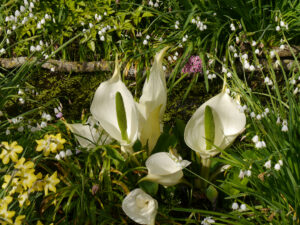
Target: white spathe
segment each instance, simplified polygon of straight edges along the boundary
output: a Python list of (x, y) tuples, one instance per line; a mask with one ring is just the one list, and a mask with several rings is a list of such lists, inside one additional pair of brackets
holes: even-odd
[(145, 82), (143, 88), (142, 95), (139, 100), (139, 103), (136, 103), (138, 110), (140, 114), (139, 121), (139, 138), (144, 146), (148, 142), (148, 146), (150, 153), (155, 145), (161, 133), (162, 129), (162, 121), (164, 113), (166, 108), (167, 98), (167, 89), (166, 85), (165, 74), (162, 63), (164, 55), (166, 51), (169, 47), (166, 47), (156, 54), (153, 64), (150, 70), (150, 74), (148, 78)]
[[(244, 113), (239, 110), (239, 104), (225, 92), (221, 92), (221, 93), (217, 95), (210, 99), (199, 107), (188, 122), (185, 129), (184, 134), (184, 139), (186, 143), (190, 148), (199, 153), (202, 158), (208, 158), (213, 156), (219, 153), (219, 149), (223, 150), (231, 144), (232, 144), (236, 137), (244, 131), (246, 123), (246, 117)], [(214, 147), (206, 151), (206, 145), (204, 121), (205, 107), (210, 106), (212, 110), (213, 118), (214, 116), (215, 132)]]
[(67, 124), (67, 125), (74, 134), (80, 145), (85, 148), (93, 148), (98, 145), (102, 145), (107, 144), (111, 141), (110, 137), (105, 132), (100, 125), (97, 125), (97, 122), (91, 117), (90, 116), (86, 124), (77, 123), (75, 124)]
[(124, 199), (122, 203), (122, 208), (126, 215), (134, 221), (139, 224), (155, 225), (155, 218), (157, 213), (158, 205), (157, 201), (150, 196), (141, 189), (137, 188), (130, 192)]
[(181, 157), (177, 157), (170, 153), (164, 152), (160, 152), (152, 155), (146, 160), (146, 166), (148, 170), (148, 175), (144, 178), (141, 180), (147, 180), (158, 183), (165, 186), (170, 186), (175, 185), (180, 182), (180, 181), (183, 176), (183, 174), (182, 169), (186, 167), (190, 164), (190, 162), (186, 160), (182, 160)]
[[(120, 142), (121, 145), (127, 147), (133, 145), (137, 138), (138, 132), (138, 115), (136, 107), (135, 102), (131, 93), (122, 81), (120, 71), (120, 66), (116, 60), (114, 73), (111, 79), (107, 80), (109, 81), (102, 82), (96, 91), (90, 109), (93, 116), (100, 124), (103, 128), (111, 137)], [(116, 108), (116, 93), (119, 92), (122, 96), (125, 108), (127, 123), (127, 129), (128, 141), (122, 139), (121, 131), (119, 127), (118, 122)]]

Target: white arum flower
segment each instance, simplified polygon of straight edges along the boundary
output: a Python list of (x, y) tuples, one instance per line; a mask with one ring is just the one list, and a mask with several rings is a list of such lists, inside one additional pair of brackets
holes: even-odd
[(186, 167), (190, 164), (190, 162), (186, 160), (182, 160), (180, 156), (178, 158), (174, 155), (170, 153), (164, 152), (160, 152), (152, 155), (146, 160), (146, 166), (148, 170), (148, 175), (144, 178), (141, 180), (148, 180), (159, 183), (160, 184), (166, 186), (171, 186), (176, 184), (179, 183), (183, 175), (182, 169)]
[(135, 102), (131, 93), (124, 84), (121, 79), (120, 66), (116, 59), (114, 74), (110, 80), (102, 82), (96, 91), (92, 102), (90, 110), (93, 116), (100, 124), (107, 133), (113, 138), (120, 142), (123, 150), (125, 149), (131, 153), (131, 147), (137, 139), (138, 131), (138, 113), (136, 107)]
[(162, 129), (162, 121), (164, 113), (166, 108), (167, 98), (167, 89), (166, 85), (165, 74), (163, 68), (162, 62), (164, 54), (168, 48), (168, 46), (155, 55), (153, 66), (151, 68), (149, 78), (145, 81), (141, 97), (140, 98), (139, 103), (136, 103), (140, 116), (139, 117), (139, 138), (143, 145), (147, 144), (148, 140), (148, 147), (150, 153), (155, 145), (161, 133)]
[(67, 125), (74, 134), (80, 145), (85, 148), (92, 148), (99, 144), (99, 145), (103, 145), (109, 143), (111, 140), (108, 136), (104, 131), (101, 126), (97, 125), (96, 126), (96, 121), (91, 117), (90, 116), (86, 124), (77, 123), (75, 124), (67, 124)]
[(147, 194), (141, 189), (137, 188), (130, 192), (125, 198), (122, 203), (122, 208), (126, 215), (134, 221), (139, 224), (155, 225), (155, 218), (157, 213), (158, 205), (157, 201)]
[[(184, 138), (187, 145), (193, 150), (199, 153), (202, 158), (208, 158), (220, 153), (219, 149), (223, 150), (231, 144), (232, 144), (236, 137), (243, 132), (246, 124), (246, 117), (244, 113), (239, 110), (239, 104), (224, 91), (210, 99), (199, 107), (188, 122), (184, 132)], [(208, 119), (205, 119), (206, 115)]]

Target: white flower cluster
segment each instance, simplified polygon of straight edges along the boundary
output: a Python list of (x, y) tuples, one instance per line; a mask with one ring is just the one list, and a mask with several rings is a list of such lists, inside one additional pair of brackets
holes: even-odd
[(64, 159), (66, 157), (72, 156), (73, 154), (71, 150), (69, 149), (65, 150), (67, 151), (60, 151), (57, 155), (56, 153), (55, 159), (58, 160)]
[(266, 85), (271, 86), (273, 85), (273, 81), (267, 76), (266, 78), (265, 76), (264, 82)]
[(240, 56), (240, 61), (243, 65), (243, 68), (246, 70), (252, 71), (251, 72), (255, 70), (255, 66), (250, 64), (248, 60), (248, 54), (246, 53)]
[(247, 169), (249, 170), (241, 170), (240, 169), (239, 178), (242, 179), (246, 176), (249, 177), (251, 177), (252, 173), (251, 168)]
[(149, 35), (146, 35), (145, 39), (143, 41), (143, 45), (147, 45), (148, 43), (148, 39), (149, 41), (150, 37)]
[(215, 223), (215, 220), (212, 219), (212, 217), (206, 217), (206, 219), (205, 217), (201, 223), (201, 225), (209, 225)]
[(238, 211), (246, 211), (247, 209), (247, 208), (246, 204), (241, 204), (239, 207), (239, 204), (235, 202), (232, 204), (232, 209), (235, 210), (241, 209)]
[[(279, 30), (284, 29), (288, 30), (288, 24), (286, 23), (282, 20), (279, 22), (279, 26), (278, 24), (275, 29), (277, 30), (275, 31), (281, 31)], [(278, 19), (276, 21), (276, 17), (275, 19), (276, 23)]]
[[(281, 159), (279, 160), (278, 161), (275, 165), (274, 168), (276, 171), (279, 171), (282, 165), (283, 165), (283, 161)], [(264, 167), (267, 169), (271, 169), (271, 160), (267, 160), (269, 161), (265, 162)]]
[(259, 139), (258, 135), (256, 135), (252, 138), (252, 142), (255, 143), (255, 147), (258, 149), (267, 147), (266, 146), (266, 143), (262, 140), (263, 141), (259, 141)]
[(176, 51), (173, 56), (169, 55), (168, 57), (168, 61), (171, 63), (175, 61), (177, 61), (179, 55), (177, 51)]
[(235, 31), (236, 29), (235, 25), (232, 23), (231, 22), (230, 27), (231, 31)]
[(180, 22), (178, 21), (176, 21), (175, 24), (174, 28), (175, 26), (175, 29), (179, 29)]
[(208, 69), (206, 72), (207, 73), (207, 77), (209, 80), (213, 80), (214, 79), (217, 77), (216, 74), (212, 73), (212, 75)]
[(43, 26), (46, 22), (46, 20), (51, 20), (51, 16), (47, 14), (45, 14), (45, 15), (37, 24), (37, 29), (41, 29), (42, 28), (42, 24)]
[(95, 16), (94, 16), (96, 21), (99, 22), (102, 18), (102, 16), (101, 15), (95, 14)]
[(282, 127), (281, 131), (286, 132), (288, 131), (288, 125), (287, 127), (288, 124), (286, 118), (285, 121), (284, 119), (282, 123)]
[(160, 1), (158, 0), (156, 0), (155, 4), (152, 0), (150, 0), (148, 3), (149, 6), (157, 8), (159, 7)]
[(99, 35), (101, 41), (105, 41), (105, 36), (104, 36), (107, 31), (111, 30), (111, 26), (108, 25), (102, 28), (102, 29), (98, 31), (98, 35)]
[(195, 20), (194, 17), (191, 21), (192, 24), (195, 24), (200, 31), (203, 31), (207, 29), (207, 25), (205, 24), (204, 23), (204, 22), (199, 19), (201, 18), (197, 16)]
[(186, 42), (188, 39), (188, 35), (186, 35), (182, 38), (182, 42)]

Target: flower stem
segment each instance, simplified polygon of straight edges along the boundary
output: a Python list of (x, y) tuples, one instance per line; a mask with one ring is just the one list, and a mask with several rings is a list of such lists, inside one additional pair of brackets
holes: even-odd
[[(211, 161), (210, 157), (206, 157), (208, 158), (201, 158), (202, 167), (201, 170), (201, 175), (204, 179), (208, 180), (209, 179), (209, 175), (210, 169)], [(202, 181), (202, 188), (205, 189), (207, 185), (208, 184), (204, 181)]]

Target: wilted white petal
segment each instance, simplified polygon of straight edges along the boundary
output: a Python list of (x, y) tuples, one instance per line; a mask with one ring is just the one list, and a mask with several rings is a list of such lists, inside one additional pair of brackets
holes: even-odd
[(102, 145), (106, 144), (112, 140), (108, 137), (108, 136), (100, 126), (97, 129), (94, 125), (94, 123), (88, 124), (82, 124), (78, 123), (76, 124), (67, 124), (67, 125), (74, 134), (76, 138), (82, 147), (87, 148), (92, 148), (96, 146), (97, 144)]
[[(120, 69), (120, 65), (116, 62), (114, 74), (110, 80), (101, 83), (96, 92), (93, 99), (90, 109), (93, 116), (100, 124), (107, 133), (113, 138), (120, 142), (121, 145), (132, 145), (137, 138), (138, 132), (138, 115), (135, 103), (132, 95), (125, 85), (121, 80)], [(127, 121), (127, 129), (128, 141), (122, 139), (121, 131), (119, 127), (118, 122), (116, 108), (116, 95), (118, 91), (121, 95), (124, 103)]]
[(141, 189), (137, 188), (130, 192), (124, 199), (122, 203), (122, 208), (126, 215), (134, 221), (139, 224), (154, 224), (155, 218), (157, 213), (158, 205), (157, 201), (147, 194)]
[[(232, 144), (236, 137), (244, 130), (246, 123), (246, 117), (244, 113), (239, 111), (239, 106), (236, 101), (229, 96), (226, 92), (222, 92), (209, 100), (200, 106), (196, 111), (188, 122), (185, 129), (184, 136), (185, 141), (188, 146), (195, 151), (199, 152), (202, 158), (204, 158), (213, 156), (219, 153), (218, 148), (224, 150), (227, 147)], [(215, 126), (214, 145), (210, 150), (206, 150), (205, 128), (204, 125), (204, 114), (206, 106), (211, 106)]]
[[(165, 74), (163, 68), (162, 62), (164, 54), (168, 48), (168, 46), (155, 55), (153, 66), (151, 68), (149, 78), (145, 81), (141, 97), (137, 106), (140, 115), (139, 120), (140, 130), (139, 134), (142, 144), (146, 144), (147, 140), (149, 141), (148, 146), (150, 151), (153, 149), (161, 132), (162, 126), (161, 122), (166, 108), (167, 98), (167, 89), (166, 85)], [(161, 124), (161, 126), (158, 125)]]
[(152, 155), (148, 158), (146, 162), (146, 166), (148, 170), (148, 175), (144, 179), (153, 181), (165, 186), (171, 186), (176, 184), (179, 183), (183, 175), (182, 169), (186, 167), (190, 164), (190, 162), (186, 160), (182, 160), (175, 158), (170, 155), (170, 153), (164, 152), (160, 152)]

